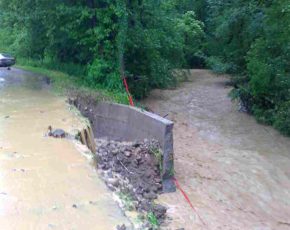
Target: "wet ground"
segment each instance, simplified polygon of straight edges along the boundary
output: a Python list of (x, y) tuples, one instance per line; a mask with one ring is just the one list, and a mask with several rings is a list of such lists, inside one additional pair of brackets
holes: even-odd
[(0, 68), (0, 229), (6, 230), (59, 229), (87, 229), (110, 230), (119, 224), (129, 224), (113, 200), (109, 191), (98, 177), (85, 149), (70, 140), (64, 139), (56, 139), (43, 137), (49, 125), (60, 128), (72, 133), (83, 125), (79, 117), (70, 111), (63, 98), (57, 97), (48, 91), (44, 80), (35, 75), (14, 69), (10, 71)]
[[(244, 113), (240, 113), (236, 104), (231, 101), (228, 95), (231, 89), (225, 85), (227, 78), (223, 76), (217, 76), (205, 70), (193, 70), (188, 81), (175, 90), (155, 90), (144, 103), (155, 112), (163, 116), (169, 113), (169, 118), (175, 122), (174, 134), (175, 156), (175, 169), (177, 178), (195, 207), (196, 211), (192, 210), (186, 202), (180, 192), (164, 195), (159, 199), (165, 204), (169, 206), (169, 216), (173, 219), (165, 229), (185, 228), (186, 230), (201, 229), (239, 229), (243, 230), (254, 229), (264, 230), (269, 229), (290, 229), (290, 139), (282, 136), (272, 128), (258, 124), (252, 117)], [(202, 219), (198, 217), (197, 212)]]

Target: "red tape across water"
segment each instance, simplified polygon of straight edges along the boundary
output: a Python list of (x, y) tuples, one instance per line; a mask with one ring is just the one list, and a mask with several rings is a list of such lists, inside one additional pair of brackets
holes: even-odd
[[(188, 196), (184, 190), (183, 190), (178, 181), (174, 176), (173, 179), (173, 180), (176, 186), (180, 191), (184, 197), (187, 202), (193, 210), (197, 215), (200, 220), (205, 227), (206, 225), (205, 223), (199, 214), (198, 213), (196, 209), (191, 202)], [(132, 96), (131, 96), (128, 85), (126, 78), (124, 77), (123, 79), (123, 83), (125, 87), (126, 91), (128, 95), (128, 98), (130, 105), (134, 107), (135, 106), (133, 100)]]
[(187, 202), (193, 210), (197, 215), (200, 220), (205, 227), (206, 225), (205, 223), (199, 214), (198, 213), (196, 209), (191, 202), (188, 196), (184, 190), (183, 190), (178, 181), (175, 177), (173, 177), (173, 181), (174, 181), (176, 186), (180, 191), (184, 197)]

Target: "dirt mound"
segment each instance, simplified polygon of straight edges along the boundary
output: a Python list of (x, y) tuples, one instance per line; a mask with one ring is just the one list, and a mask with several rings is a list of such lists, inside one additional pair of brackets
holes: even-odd
[(167, 209), (161, 205), (155, 204), (154, 200), (157, 199), (157, 195), (161, 193), (162, 189), (159, 156), (161, 153), (159, 148), (159, 144), (155, 141), (149, 141), (130, 143), (119, 142), (113, 141), (97, 140), (97, 147), (96, 158), (97, 166), (102, 177), (110, 189), (118, 194), (118, 195), (123, 202), (123, 208), (131, 210), (135, 210), (139, 213), (143, 223), (142, 229), (153, 229), (155, 223), (151, 223), (157, 221), (156, 225), (163, 223)]

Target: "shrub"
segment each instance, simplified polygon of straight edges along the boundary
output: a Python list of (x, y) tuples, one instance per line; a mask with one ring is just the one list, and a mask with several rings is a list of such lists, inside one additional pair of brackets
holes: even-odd
[(288, 102), (284, 102), (279, 108), (275, 116), (274, 127), (276, 128), (282, 133), (286, 135), (290, 135), (290, 101), (286, 101)]

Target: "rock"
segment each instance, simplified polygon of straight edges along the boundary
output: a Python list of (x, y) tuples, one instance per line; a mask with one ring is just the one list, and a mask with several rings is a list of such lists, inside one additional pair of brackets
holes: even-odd
[(77, 208), (77, 205), (75, 204), (72, 205), (73, 208)]
[(107, 187), (112, 191), (116, 191), (116, 188), (112, 185), (107, 183)]
[(116, 229), (117, 230), (126, 230), (127, 229), (125, 225), (124, 224), (120, 226), (119, 224)]
[(102, 176), (106, 175), (105, 174), (105, 172), (103, 170), (99, 169), (97, 170), (98, 174), (100, 174)]
[(54, 131), (50, 125), (48, 128), (48, 136), (56, 138), (64, 138), (68, 135), (67, 134), (64, 130), (60, 129), (55, 129)]
[(165, 215), (167, 210), (166, 207), (165, 207), (161, 205), (158, 204), (154, 206), (153, 209), (153, 213), (154, 213), (156, 217), (160, 219), (161, 218)]
[[(123, 171), (122, 170), (120, 167), (116, 167), (113, 169), (115, 173), (119, 173)], [(126, 174), (126, 173), (125, 172), (125, 174)]]
[(119, 151), (117, 150), (119, 149), (113, 149), (112, 152), (113, 155), (117, 155)]
[(108, 168), (106, 164), (102, 164), (98, 166), (103, 170), (109, 169)]
[(156, 177), (155, 179), (154, 177), (154, 181), (157, 183), (161, 183), (162, 180), (161, 179)]
[(153, 185), (151, 188), (151, 191), (155, 193), (157, 193), (159, 189), (157, 186)]
[(97, 205), (99, 203), (95, 201), (89, 201), (89, 204), (93, 205)]
[(145, 191), (141, 188), (137, 188), (136, 191), (137, 194), (143, 194), (144, 192)]
[(148, 170), (145, 172), (145, 176), (148, 178), (151, 178), (152, 174), (152, 172)]
[(150, 191), (150, 186), (145, 184), (141, 184), (142, 187), (144, 192), (147, 193), (151, 192)]
[(149, 230), (153, 230), (153, 229), (150, 223), (145, 223), (143, 226), (143, 228)]
[(158, 190), (161, 190), (162, 188), (162, 184), (160, 183), (156, 184), (155, 184), (158, 188)]
[(108, 183), (115, 187), (118, 187), (120, 183), (119, 184), (119, 179), (115, 178), (108, 178), (107, 180), (107, 184)]
[(48, 224), (48, 227), (54, 229), (52, 228), (56, 228), (56, 225), (52, 224)]
[(144, 196), (146, 199), (151, 200), (157, 199), (157, 195), (153, 193), (149, 192), (151, 193), (145, 193)]
[(129, 151), (125, 151), (124, 153), (126, 157), (131, 157), (132, 153)]
[(139, 206), (141, 210), (143, 210), (149, 212), (151, 208), (151, 205), (149, 201), (144, 201), (142, 202), (141, 202)]
[(135, 144), (134, 142), (132, 146), (136, 148), (137, 148), (142, 144), (139, 142), (135, 142)]
[(113, 178), (113, 174), (111, 170), (108, 170), (108, 173), (107, 171), (106, 175), (108, 178)]
[[(155, 156), (150, 151), (152, 143), (157, 146), (156, 143), (149, 141), (145, 142), (127, 143), (122, 143), (113, 141), (97, 140), (97, 148), (96, 155), (98, 171), (107, 185), (109, 189), (126, 195), (132, 199), (132, 204), (133, 208), (146, 215), (149, 212), (154, 212), (160, 223), (162, 223), (166, 213), (166, 208), (162, 206), (158, 206), (154, 205), (154, 201), (156, 198), (162, 187), (161, 174), (159, 167), (157, 167)], [(125, 209), (127, 206), (124, 202), (119, 205)], [(148, 228), (142, 228), (144, 229), (152, 229), (149, 223)], [(118, 229), (122, 229), (120, 225)], [(145, 224), (147, 222), (144, 218)]]

